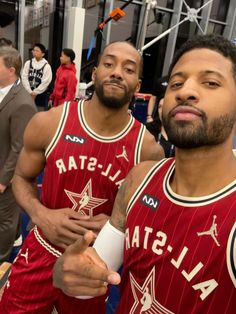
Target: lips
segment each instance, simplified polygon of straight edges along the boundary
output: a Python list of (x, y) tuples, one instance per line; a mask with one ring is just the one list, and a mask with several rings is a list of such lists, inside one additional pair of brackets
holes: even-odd
[(108, 83), (104, 83), (104, 85), (117, 88), (123, 89), (125, 88), (121, 85), (116, 83), (112, 83), (106, 82)]
[(188, 106), (179, 106), (175, 108), (171, 111), (171, 116), (174, 117), (178, 115), (189, 115), (198, 116), (198, 117), (202, 116), (201, 110), (200, 112), (197, 108), (196, 108)]
[(188, 106), (179, 106), (175, 108), (174, 108), (171, 113), (171, 116), (175, 118), (175, 119), (182, 120), (193, 120), (203, 115), (202, 114), (197, 108), (196, 108)]

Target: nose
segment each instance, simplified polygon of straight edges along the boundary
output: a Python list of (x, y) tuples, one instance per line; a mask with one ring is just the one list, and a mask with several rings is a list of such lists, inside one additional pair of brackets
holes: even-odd
[(198, 85), (196, 81), (192, 79), (187, 79), (179, 89), (177, 89), (176, 96), (177, 103), (178, 102), (183, 102), (190, 101), (195, 103), (198, 102), (199, 98), (199, 94)]
[(118, 64), (114, 66), (110, 75), (112, 77), (110, 78), (115, 78), (121, 80), (123, 79), (122, 69), (121, 65), (118, 65)]

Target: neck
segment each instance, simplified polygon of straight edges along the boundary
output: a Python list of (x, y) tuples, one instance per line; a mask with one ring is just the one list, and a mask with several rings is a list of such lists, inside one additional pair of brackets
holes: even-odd
[(19, 78), (15, 77), (10, 77), (12, 78), (9, 78), (3, 82), (0, 83), (0, 88), (4, 88), (15, 83), (15, 81)]
[(194, 197), (208, 195), (216, 192), (223, 188), (231, 182), (236, 179), (236, 159), (232, 151), (232, 142), (221, 144), (214, 147), (205, 147), (197, 149), (185, 150), (176, 148), (176, 169), (171, 181), (171, 186), (174, 192), (181, 195)]
[(98, 99), (95, 93), (90, 101), (86, 101), (84, 105), (84, 113), (86, 121), (92, 130), (93, 130), (98, 134), (102, 136), (113, 136), (117, 134), (123, 130), (128, 123), (130, 119), (130, 115), (128, 113), (128, 104), (123, 107), (118, 109), (110, 108), (105, 107)]

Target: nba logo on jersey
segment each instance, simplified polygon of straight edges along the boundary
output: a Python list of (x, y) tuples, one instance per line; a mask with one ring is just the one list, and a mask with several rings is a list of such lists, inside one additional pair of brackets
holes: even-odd
[(85, 138), (81, 137), (71, 134), (65, 134), (64, 139), (67, 141), (74, 142), (72, 143), (84, 144), (85, 142)]
[(156, 210), (158, 208), (160, 201), (156, 198), (148, 194), (144, 194), (141, 199), (141, 202), (146, 206), (147, 206), (153, 210)]

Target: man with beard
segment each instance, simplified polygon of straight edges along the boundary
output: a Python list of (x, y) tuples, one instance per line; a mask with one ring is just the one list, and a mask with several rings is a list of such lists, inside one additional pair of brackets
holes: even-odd
[[(144, 308), (146, 313), (178, 313), (211, 314), (219, 313), (230, 314), (235, 313), (236, 303), (236, 160), (232, 152), (232, 145), (236, 121), (236, 48), (226, 39), (220, 36), (206, 35), (195, 37), (186, 42), (177, 53), (170, 68), (170, 76), (163, 108), (163, 122), (169, 138), (176, 148), (176, 157), (163, 160), (158, 163), (150, 161), (141, 163), (130, 172), (117, 195), (111, 218), (98, 235), (93, 248), (88, 246), (94, 237), (92, 232), (86, 233), (83, 240), (71, 245), (57, 262), (54, 269), (54, 284), (70, 295), (102, 295), (107, 290), (107, 283), (119, 283), (120, 277), (113, 267), (117, 260), (123, 260), (124, 265), (121, 283), (121, 300), (116, 313), (142, 313)], [(125, 240), (124, 254), (115, 247), (122, 246)], [(109, 236), (112, 242), (106, 240)]]
[[(95, 90), (91, 100), (66, 103), (47, 112), (40, 112), (31, 121), (25, 133), (24, 142), (24, 147), (20, 155), (13, 181), (15, 195), (20, 205), (27, 211), (35, 226), (24, 242), (22, 249), (12, 267), (12, 271), (7, 284), (0, 306), (0, 313), (51, 313), (54, 305), (58, 313), (89, 313), (105, 313), (105, 296), (89, 300), (81, 300), (64, 295), (60, 289), (56, 289), (52, 284), (52, 269), (55, 262), (67, 246), (74, 242), (88, 230), (98, 233), (110, 216), (116, 194), (129, 170), (140, 161), (149, 159), (158, 160), (164, 156), (163, 151), (145, 127), (128, 114), (128, 107), (133, 94), (140, 89), (141, 57), (138, 51), (130, 44), (126, 42), (117, 42), (107, 46), (102, 54), (97, 67), (93, 70), (92, 78), (94, 82)], [(34, 180), (44, 168), (44, 175), (42, 187), (41, 203), (38, 198)]]

